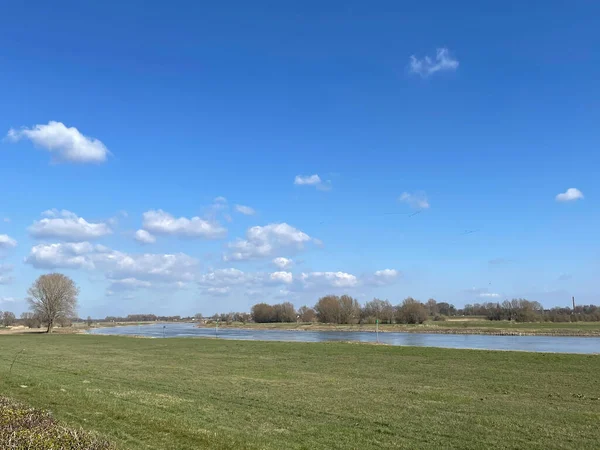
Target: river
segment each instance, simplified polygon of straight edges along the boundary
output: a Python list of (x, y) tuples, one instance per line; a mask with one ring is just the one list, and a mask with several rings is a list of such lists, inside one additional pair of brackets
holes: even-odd
[[(378, 335), (379, 342), (396, 346), (414, 346), (468, 349), (505, 350), (540, 352), (595, 354), (600, 353), (600, 337), (517, 336), (467, 335), (384, 332)], [(198, 328), (192, 323), (170, 323), (165, 325), (160, 324), (124, 326), (92, 329), (87, 333), (103, 335), (130, 335), (157, 338), (168, 337), (217, 337), (223, 339), (273, 341), (312, 342), (347, 341), (372, 343), (377, 341), (376, 333), (371, 332), (268, 330), (253, 330), (225, 328), (216, 330), (212, 328)]]

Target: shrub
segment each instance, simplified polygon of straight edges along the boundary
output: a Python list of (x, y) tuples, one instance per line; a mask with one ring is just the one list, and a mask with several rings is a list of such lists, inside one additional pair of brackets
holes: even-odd
[(433, 319), (435, 321), (445, 321), (448, 319), (445, 316), (441, 315), (435, 315)]
[(80, 429), (68, 428), (56, 422), (49, 413), (30, 408), (4, 397), (0, 397), (0, 448), (8, 450), (13, 449), (43, 450), (48, 449), (83, 450), (112, 450), (116, 448), (107, 441), (91, 433), (86, 432)]

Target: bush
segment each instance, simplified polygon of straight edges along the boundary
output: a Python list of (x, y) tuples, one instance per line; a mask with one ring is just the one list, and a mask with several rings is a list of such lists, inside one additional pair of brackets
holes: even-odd
[(86, 432), (80, 429), (67, 428), (56, 422), (49, 413), (29, 408), (4, 397), (0, 397), (0, 448), (8, 450), (15, 449), (41, 450), (50, 449), (87, 450), (112, 450), (116, 448), (107, 441), (91, 433)]
[(448, 319), (445, 316), (441, 315), (435, 315), (433, 319), (435, 321), (445, 321)]

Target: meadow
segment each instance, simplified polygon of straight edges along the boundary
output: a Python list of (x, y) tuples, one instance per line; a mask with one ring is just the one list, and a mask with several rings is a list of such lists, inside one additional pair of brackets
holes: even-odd
[(37, 408), (48, 409), (64, 424), (96, 432), (123, 449), (213, 449), (448, 448), (597, 448), (600, 437), (600, 356), (441, 349), (341, 343), (291, 343), (182, 338), (154, 339), (69, 334), (57, 335), (0, 335), (0, 394)]

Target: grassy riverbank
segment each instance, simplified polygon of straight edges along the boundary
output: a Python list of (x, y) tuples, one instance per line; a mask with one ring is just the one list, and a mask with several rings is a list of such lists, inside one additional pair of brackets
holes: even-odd
[[(379, 332), (431, 333), (446, 334), (478, 334), (501, 335), (537, 335), (560, 336), (600, 336), (600, 322), (576, 322), (558, 323), (546, 322), (518, 323), (505, 321), (475, 320), (462, 320), (428, 321), (420, 325), (394, 324), (379, 324)], [(234, 322), (229, 324), (219, 323), (219, 328), (264, 329), (318, 331), (358, 331), (373, 332), (377, 329), (375, 324), (348, 324), (294, 323), (240, 323)], [(204, 327), (214, 327), (214, 324), (198, 325)]]
[(596, 448), (600, 435), (597, 425), (600, 418), (599, 384), (600, 357), (591, 355), (542, 354), (518, 352), (497, 352), (329, 343), (248, 342), (205, 339), (140, 339), (112, 336), (70, 335), (0, 336), (0, 393), (33, 406), (49, 410), (66, 424), (98, 432), (124, 449), (248, 448), (253, 449), (307, 448), (313, 449), (348, 448), (373, 449), (406, 447), (415, 448)]

